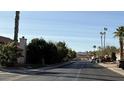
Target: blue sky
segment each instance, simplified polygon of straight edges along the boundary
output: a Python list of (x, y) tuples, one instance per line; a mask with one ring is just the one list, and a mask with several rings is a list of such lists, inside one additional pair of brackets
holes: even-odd
[[(124, 25), (124, 12), (93, 12), (95, 11), (89, 12), (81, 12), (75, 11), (77, 12), (72, 11), (70, 12), (21, 12), (20, 19), (19, 37), (25, 36), (28, 40), (29, 43), (32, 38), (39, 38), (41, 37), (49, 41), (54, 41), (52, 42), (61, 41), (65, 41), (69, 47), (77, 51), (88, 51), (93, 50), (93, 45), (100, 46), (100, 31), (103, 31), (103, 28), (106, 27), (108, 28), (106, 39), (106, 45), (113, 45), (118, 47), (119, 46), (117, 38), (114, 38), (113, 32), (115, 32), (117, 27), (120, 26)], [(8, 37), (13, 38), (14, 28), (14, 22), (15, 12), (0, 12), (0, 36), (4, 36)]]

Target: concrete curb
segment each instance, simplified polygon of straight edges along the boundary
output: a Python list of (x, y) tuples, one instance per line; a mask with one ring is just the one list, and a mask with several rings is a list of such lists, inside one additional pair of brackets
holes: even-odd
[(114, 67), (110, 67), (106, 66), (102, 63), (99, 63), (99, 65), (104, 67), (108, 69), (121, 75), (124, 76), (124, 70), (123, 70), (120, 68)]

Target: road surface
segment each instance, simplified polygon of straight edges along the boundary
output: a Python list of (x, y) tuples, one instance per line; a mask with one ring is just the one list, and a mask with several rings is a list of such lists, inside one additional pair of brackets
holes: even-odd
[(80, 61), (76, 61), (71, 64), (56, 68), (52, 69), (37, 71), (38, 70), (31, 71), (28, 73), (13, 73), (0, 71), (0, 80), (3, 81), (120, 81), (124, 80), (124, 76), (121, 76), (121, 75), (111, 71), (105, 68), (98, 65), (99, 64), (95, 64), (88, 62)]

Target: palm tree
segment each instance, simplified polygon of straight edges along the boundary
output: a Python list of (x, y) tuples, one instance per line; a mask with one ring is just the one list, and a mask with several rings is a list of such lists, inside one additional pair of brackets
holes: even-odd
[(17, 53), (18, 55), (17, 50), (18, 37), (19, 25), (19, 17), (20, 11), (16, 11), (15, 14), (15, 21), (14, 34), (14, 43), (16, 47), (16, 51), (15, 49), (16, 55), (15, 54), (16, 58), (15, 60), (17, 63)]
[(94, 50), (94, 56), (95, 54), (96, 45), (93, 46)]
[(101, 39), (101, 48), (103, 48), (103, 40), (102, 42), (103, 37), (103, 33), (101, 32), (100, 31)]
[(93, 46), (94, 50), (96, 49), (96, 45)]
[(120, 60), (124, 59), (123, 58), (123, 46), (124, 40), (123, 42), (124, 32), (124, 26), (121, 26), (117, 28), (116, 31), (115, 33), (114, 31), (115, 37), (118, 37), (119, 38), (120, 50)]
[(19, 17), (20, 11), (16, 11), (15, 20), (14, 35), (14, 40), (16, 44), (18, 41), (18, 37), (19, 25)]
[(106, 29), (104, 26), (104, 33), (103, 31), (104, 39), (104, 50), (105, 48), (106, 44), (105, 46), (106, 40), (105, 42), (106, 36), (107, 27)]

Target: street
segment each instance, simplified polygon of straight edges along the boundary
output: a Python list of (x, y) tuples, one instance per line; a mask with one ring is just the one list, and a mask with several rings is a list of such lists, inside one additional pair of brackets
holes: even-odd
[(18, 73), (10, 72), (0, 71), (0, 80), (3, 81), (120, 81), (124, 80), (124, 76), (121, 76), (121, 75), (111, 71), (103, 67), (93, 63), (81, 61), (76, 61), (72, 63), (64, 66), (52, 69), (42, 70), (40, 71), (39, 69), (37, 72), (37, 69), (33, 70), (28, 73)]

